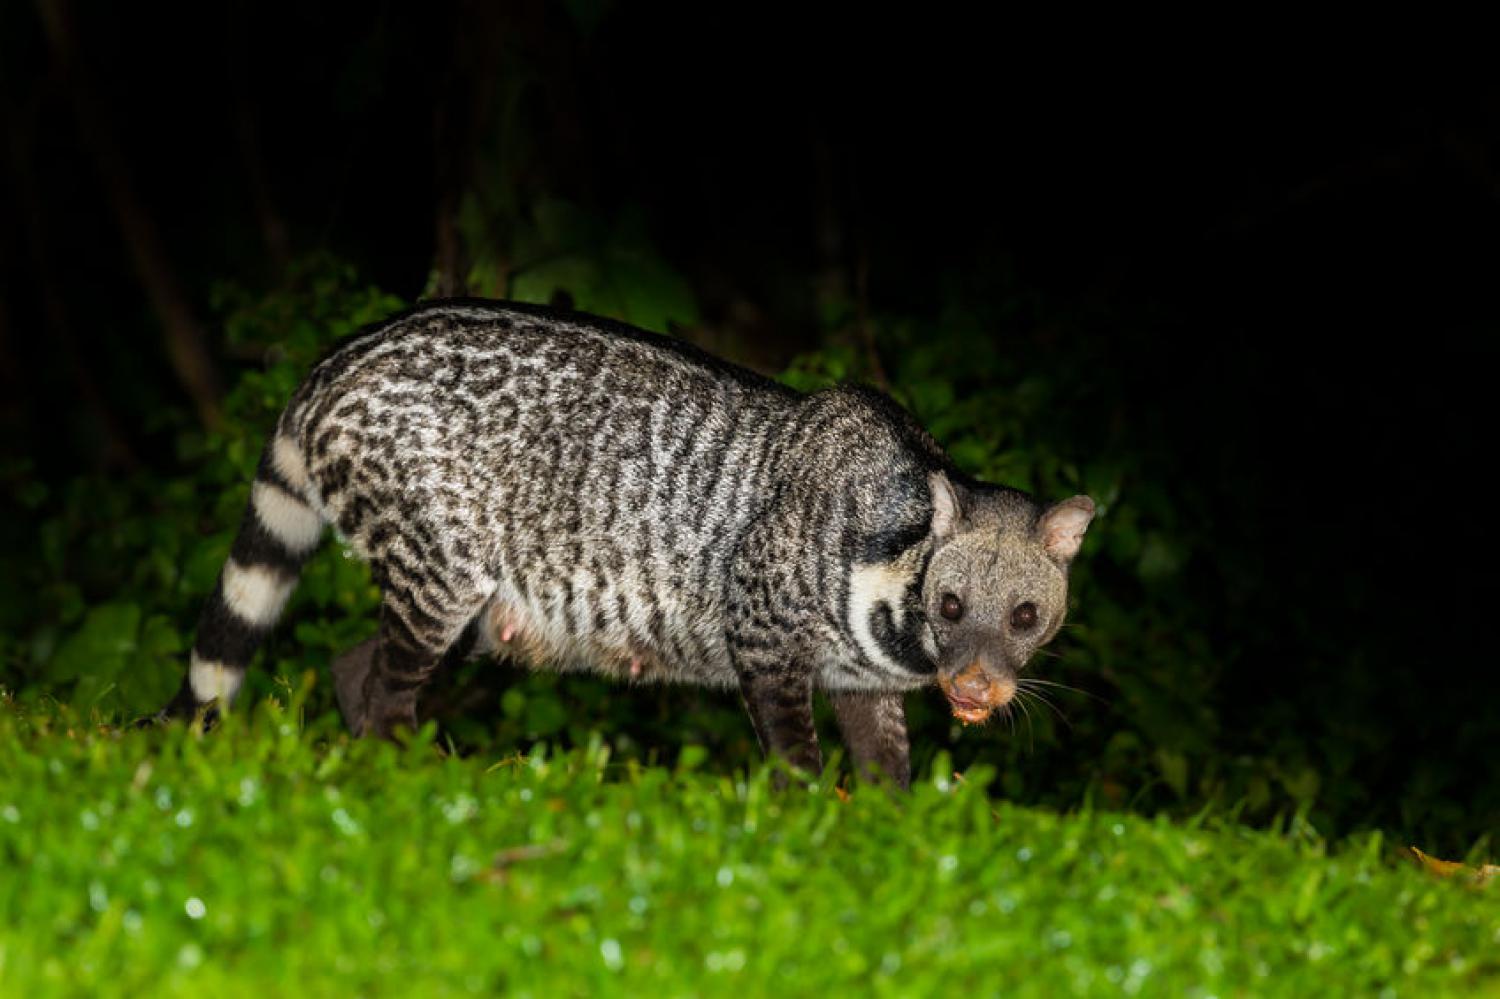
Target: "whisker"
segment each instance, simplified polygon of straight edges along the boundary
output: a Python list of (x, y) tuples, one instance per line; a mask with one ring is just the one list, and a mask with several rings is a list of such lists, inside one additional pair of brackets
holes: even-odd
[(1026, 687), (1042, 686), (1050, 687), (1091, 698), (1103, 704), (1110, 704), (1108, 700), (1089, 691), (1066, 684), (1030, 677), (1018, 677), (1017, 681), (1019, 686)]
[(1062, 714), (1062, 708), (1059, 708), (1058, 703), (1041, 690), (1033, 690), (1030, 689), (1025, 691), (1030, 696), (1035, 697), (1058, 713), (1060, 718)]
[(1028, 693), (1037, 698), (1058, 712), (1060, 716), (1065, 714), (1058, 703), (1051, 697), (1047, 691), (1034, 688), (1029, 688)]
[(1017, 677), (1017, 682), (1022, 685), (1029, 687), (1059, 687), (1072, 691), (1076, 691), (1079, 689), (1058, 682), (1041, 680), (1036, 678), (1025, 676)]
[(1042, 686), (1053, 687), (1073, 692), (1082, 693), (1088, 693), (1080, 688), (1074, 687), (1070, 685), (1034, 677), (1019, 677), (1018, 682), (1023, 685), (1032, 686)]
[(1017, 693), (1023, 693), (1033, 698), (1053, 712), (1063, 724), (1071, 730), (1074, 726), (1057, 704), (1053, 702), (1039, 691), (1034, 689), (1022, 691), (1019, 687)]
[(1060, 684), (1030, 684), (1023, 679), (1019, 679), (1016, 683), (1017, 690), (1025, 690), (1035, 694), (1053, 693), (1048, 687), (1056, 688), (1072, 693), (1083, 693), (1083, 690), (1076, 690), (1072, 687), (1064, 687)]
[(1011, 702), (1017, 706), (1027, 722), (1028, 732), (1028, 753), (1034, 753), (1034, 745), (1035, 727), (1032, 717), (1023, 697), (1018, 689), (1016, 698)]
[(1034, 696), (1038, 696), (1042, 703), (1046, 705), (1067, 728), (1071, 731), (1074, 726), (1067, 714), (1057, 705), (1044, 697), (1040, 697), (1036, 692), (1032, 692)]

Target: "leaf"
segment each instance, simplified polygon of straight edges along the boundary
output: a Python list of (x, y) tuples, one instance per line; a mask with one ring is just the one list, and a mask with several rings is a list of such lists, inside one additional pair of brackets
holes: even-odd
[(110, 680), (119, 674), (136, 650), (141, 618), (140, 607), (133, 603), (118, 602), (99, 605), (89, 611), (79, 629), (63, 641), (47, 668), (46, 679), (55, 683), (76, 680), (87, 676)]
[(702, 746), (693, 744), (683, 745), (679, 755), (677, 765), (679, 772), (689, 772), (700, 768), (709, 758), (708, 750)]
[(511, 295), (515, 300), (546, 305), (552, 301), (556, 292), (565, 291), (571, 297), (574, 307), (582, 311), (608, 315), (618, 311), (614, 303), (605, 300), (601, 292), (602, 281), (596, 261), (582, 254), (573, 253), (554, 257), (519, 270), (513, 276)]
[(1287, 793), (1298, 803), (1310, 803), (1316, 799), (1321, 788), (1321, 778), (1318, 772), (1311, 767), (1304, 767), (1295, 773), (1281, 772), (1278, 776)]
[(612, 253), (603, 260), (603, 267), (613, 299), (618, 302), (619, 318), (642, 328), (665, 334), (673, 323), (683, 326), (695, 324), (699, 318), (695, 297), (691, 285), (664, 261), (645, 251), (632, 250)]
[(1186, 560), (1186, 553), (1163, 533), (1154, 531), (1148, 533), (1138, 563), (1138, 571), (1142, 579), (1151, 580), (1158, 580), (1175, 574)]
[(526, 702), (525, 721), (527, 730), (534, 738), (551, 735), (563, 729), (568, 720), (568, 713), (554, 694), (550, 696), (533, 696)]
[(1154, 757), (1163, 779), (1179, 798), (1186, 798), (1188, 790), (1189, 765), (1186, 757), (1183, 753), (1162, 747), (1157, 749)]
[(233, 533), (225, 529), (188, 547), (180, 578), (180, 585), (185, 593), (192, 594), (200, 599), (207, 596), (213, 589), (228, 555), (233, 539)]
[(1409, 846), (1408, 850), (1418, 865), (1430, 873), (1440, 877), (1458, 877), (1477, 886), (1485, 886), (1500, 873), (1500, 865), (1486, 864), (1476, 868), (1459, 862), (1441, 860), (1427, 855), (1415, 846)]
[(169, 618), (163, 615), (153, 615), (146, 619), (140, 633), (136, 652), (116, 677), (120, 706), (130, 715), (142, 715), (158, 709), (169, 699), (180, 683), (187, 664), (185, 638)]

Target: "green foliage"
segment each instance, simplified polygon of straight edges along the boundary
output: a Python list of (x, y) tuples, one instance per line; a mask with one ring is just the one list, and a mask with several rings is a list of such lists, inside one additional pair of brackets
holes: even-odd
[[(536, 64), (537, 52), (517, 43), (505, 49), (505, 68), (487, 82), (491, 90), (482, 98), (498, 110), (493, 127), (478, 150), (474, 177), (462, 196), (457, 219), (458, 238), (467, 255), (466, 284), (473, 294), (548, 305), (563, 296), (578, 310), (619, 319), (658, 333), (698, 322), (698, 310), (693, 288), (658, 252), (648, 230), (645, 213), (632, 204), (605, 215), (547, 187), (548, 171), (538, 166), (536, 143), (552, 123), (551, 67)], [(585, 34), (596, 26), (607, 3), (590, 0), (567, 5), (567, 12)]]
[[(507, 226), (513, 241), (503, 254), (493, 249), (481, 250), (469, 276), (470, 287), (479, 295), (548, 305), (563, 294), (578, 310), (617, 318), (642, 328), (665, 333), (674, 324), (687, 327), (699, 319), (692, 287), (655, 252), (639, 212), (627, 212), (608, 225), (567, 202), (545, 199)], [(478, 197), (471, 196), (463, 216), (469, 245), (482, 246), (482, 232), (495, 226), (481, 217)]]
[(773, 794), (765, 770), (698, 771), (698, 753), (674, 769), (616, 762), (599, 740), (574, 751), (442, 757), (425, 737), (404, 750), (298, 725), (305, 687), (203, 737), (183, 728), (117, 733), (65, 711), (0, 709), (0, 858), (17, 876), (0, 879), (0, 992), (6, 995), (271, 994), (841, 994), (1196, 995), (1495, 994), (1500, 991), (1500, 893), (1465, 888), (1389, 860), (1378, 835), (1333, 850), (1298, 824), (1273, 833), (1174, 823), (1091, 809), (1065, 814), (991, 802), (987, 767), (954, 779), (944, 757), (907, 797), (859, 787), (846, 798), (825, 779), (813, 789)]
[(88, 611), (79, 629), (61, 643), (41, 678), (54, 689), (73, 683), (72, 703), (89, 708), (95, 707), (118, 686), (119, 700), (126, 704), (161, 704), (174, 692), (173, 668), (186, 652), (181, 635), (169, 617), (160, 613), (143, 620), (140, 605), (124, 602), (99, 604)]
[[(78, 479), (52, 494), (21, 464), (8, 469), (13, 495), (23, 497), (36, 530), (16, 541), (32, 556), (19, 563), (24, 585), (16, 585), (8, 627), (16, 637), (0, 669), (0, 682), (31, 697), (54, 696), (111, 717), (137, 717), (161, 707), (180, 681), (197, 613), (214, 584), (236, 530), (265, 437), (301, 376), (330, 344), (401, 306), (399, 299), (357, 284), (350, 267), (315, 257), (296, 266), (283, 290), (257, 297), (225, 284), (214, 293), (230, 344), (263, 358), (261, 366), (243, 372), (225, 402), (225, 424), (214, 434), (180, 430), (176, 447), (185, 474), (171, 479), (145, 473), (122, 479)], [(272, 673), (300, 674), (367, 633), (376, 595), (363, 565), (330, 545), (309, 565), (293, 605), (296, 618), (322, 617), (326, 622), (297, 628), (301, 649), (285, 648)], [(257, 693), (269, 691), (271, 677), (255, 679)]]

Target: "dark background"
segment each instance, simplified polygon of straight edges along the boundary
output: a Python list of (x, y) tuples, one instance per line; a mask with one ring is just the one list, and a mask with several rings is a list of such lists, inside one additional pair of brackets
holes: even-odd
[[(1047, 404), (1028, 412), (1028, 439), (1084, 469), (1027, 483), (1052, 490), (1118, 485), (1116, 501), (1095, 526), (1075, 620), (1094, 629), (1068, 680), (1102, 698), (1067, 706), (1083, 735), (1047, 737), (1037, 769), (1057, 774), (1063, 805), (1099, 788), (1115, 804), (1187, 808), (1206, 797), (1266, 819), (1308, 805), (1329, 832), (1378, 825), (1467, 847), (1500, 825), (1499, 720), (1489, 639), (1495, 594), (1486, 448), (1500, 307), (1500, 84), (1454, 55), (1439, 73), (1396, 52), (1361, 58), (1199, 30), (1191, 45), (988, 22), (931, 12), (919, 23), (715, 18), (693, 8), (601, 3), (427, 6), (260, 4), (153, 13), (134, 5), (0, 5), (0, 86), (6, 154), (0, 176), (0, 407), (11, 485), (30, 497), (66, 495), (67, 483), (191, 475), (181, 436), (216, 420), (223, 391), (266, 357), (226, 338), (218, 282), (273, 295), (308, 254), (326, 251), (398, 298), (472, 289), (465, 267), (516, 245), (503, 231), (484, 247), (454, 221), (466, 194), (487, 189), (517, 221), (544, 199), (562, 199), (601, 219), (630, 218), (691, 292), (697, 315), (674, 330), (773, 373), (797, 355), (853, 342), (859, 377), (899, 379), (908, 351), (937, 352), (961, 391), (1010, 392), (1045, 377)], [(45, 604), (8, 614), (11, 686), (40, 685)], [(1111, 554), (1110, 525), (1127, 523), (1131, 507), (1171, 552), (1166, 573)], [(36, 559), (28, 520), (70, 515), (36, 497), (10, 511), (15, 577)], [(1140, 773), (1169, 772), (1184, 755), (1194, 777), (1174, 797)], [(1181, 732), (1137, 721), (1150, 711), (1198, 719)], [(83, 603), (109, 598), (102, 583), (81, 588)], [(1131, 674), (1167, 671), (1134, 691)], [(1098, 761), (1124, 751), (1124, 771)]]

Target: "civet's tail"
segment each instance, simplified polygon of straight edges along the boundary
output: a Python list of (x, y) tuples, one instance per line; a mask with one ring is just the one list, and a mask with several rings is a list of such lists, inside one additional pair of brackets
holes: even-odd
[(211, 703), (227, 706), (237, 694), (253, 654), (277, 620), (298, 579), (301, 567), (318, 546), (326, 522), (308, 499), (314, 494), (302, 453), (292, 437), (278, 431), (268, 442), (254, 481), (249, 502), (239, 530), (212, 596), (202, 611), (187, 674), (177, 694), (162, 712), (164, 717), (188, 717)]

